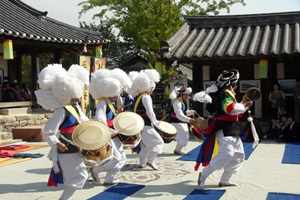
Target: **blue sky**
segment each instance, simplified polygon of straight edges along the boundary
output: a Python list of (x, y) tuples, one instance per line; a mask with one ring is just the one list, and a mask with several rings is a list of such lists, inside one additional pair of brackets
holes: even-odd
[[(77, 4), (85, 0), (21, 0), (32, 7), (42, 11), (48, 11), (48, 16), (55, 19), (75, 26), (79, 26), (78, 14), (81, 9)], [(246, 6), (242, 6), (238, 4), (232, 7), (231, 8), (231, 14), (245, 14), (264, 13), (283, 12), (296, 11), (300, 11), (300, 0), (245, 0)], [(80, 21), (92, 22), (92, 15), (100, 10), (95, 9), (85, 14), (84, 14)], [(223, 15), (228, 15), (224, 10), (220, 13)]]

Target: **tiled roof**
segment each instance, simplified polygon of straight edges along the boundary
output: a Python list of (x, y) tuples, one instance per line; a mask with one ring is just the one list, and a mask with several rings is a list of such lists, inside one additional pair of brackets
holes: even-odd
[(284, 13), (256, 14), (250, 15), (209, 16), (185, 16), (185, 22), (177, 32), (166, 42), (169, 46), (169, 50), (162, 55), (162, 58), (174, 60), (189, 60), (194, 59), (217, 58), (248, 57), (255, 57), (265, 55), (276, 55), (300, 53), (300, 30), (299, 26), (300, 20), (300, 12), (286, 12)]
[(0, 38), (4, 36), (8, 36), (18, 38), (55, 43), (82, 44), (83, 44), (86, 36), (88, 36), (88, 44), (101, 44), (100, 38), (102, 34), (98, 32), (88, 30), (75, 27), (58, 21), (53, 19), (46, 16), (48, 12), (42, 12), (35, 9), (26, 4), (19, 0), (1, 0), (0, 7)]
[(140, 49), (136, 51), (135, 52), (128, 56), (123, 60), (119, 63), (119, 66), (126, 65), (126, 63), (130, 62), (130, 61), (135, 59), (138, 58), (145, 60), (147, 63), (148, 61), (147, 56), (149, 56), (148, 52), (144, 51), (146, 50)]

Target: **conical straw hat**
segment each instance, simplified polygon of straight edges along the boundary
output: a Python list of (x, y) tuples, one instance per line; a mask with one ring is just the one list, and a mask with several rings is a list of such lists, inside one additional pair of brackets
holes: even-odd
[(139, 115), (133, 112), (122, 112), (115, 117), (113, 123), (114, 128), (120, 133), (124, 135), (129, 136), (135, 135), (136, 134), (141, 132), (144, 127), (144, 122), (143, 118)]
[(95, 150), (99, 149), (104, 146), (108, 143), (111, 137), (111, 133), (109, 127), (105, 124), (98, 121), (88, 121), (80, 124), (75, 128), (72, 135), (72, 139), (75, 144), (82, 149), (87, 150)]

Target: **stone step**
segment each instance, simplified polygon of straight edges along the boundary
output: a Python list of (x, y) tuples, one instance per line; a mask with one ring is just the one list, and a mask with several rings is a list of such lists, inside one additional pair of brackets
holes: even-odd
[(4, 140), (13, 139), (13, 137), (12, 132), (0, 132), (0, 141)]
[(30, 107), (22, 107), (20, 108), (8, 108), (0, 109), (0, 115), (16, 115), (25, 114), (32, 113), (32, 108)]
[(13, 144), (23, 142), (22, 139), (8, 139), (6, 140), (0, 140), (0, 146), (10, 145)]

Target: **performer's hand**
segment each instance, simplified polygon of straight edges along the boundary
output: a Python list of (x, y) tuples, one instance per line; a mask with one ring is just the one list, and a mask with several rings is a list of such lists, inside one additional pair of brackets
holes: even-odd
[(246, 101), (244, 104), (245, 107), (251, 107), (253, 105), (253, 101)]
[(113, 137), (117, 136), (118, 132), (112, 132), (111, 135), (111, 137)]
[(195, 122), (195, 119), (193, 118), (192, 117), (189, 121), (189, 123), (191, 123)]
[(241, 103), (245, 104), (249, 99), (247, 94), (244, 94), (243, 98), (242, 99)]
[(119, 108), (117, 108), (118, 113), (120, 113), (124, 111), (125, 110), (121, 107)]
[(61, 142), (59, 142), (56, 144), (58, 148), (61, 152), (64, 152), (68, 150), (67, 146), (63, 143)]
[(195, 115), (195, 110), (187, 110), (186, 113), (187, 116), (190, 116)]

